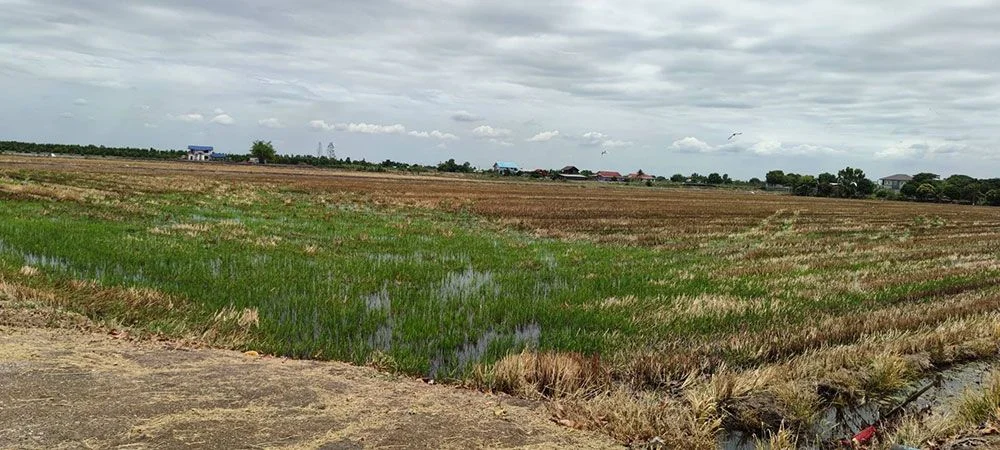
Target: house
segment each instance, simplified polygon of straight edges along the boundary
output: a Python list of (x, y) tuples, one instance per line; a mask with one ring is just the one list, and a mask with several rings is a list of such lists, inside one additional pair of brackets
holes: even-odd
[(905, 174), (897, 174), (891, 176), (885, 177), (880, 179), (880, 186), (883, 188), (898, 191), (902, 188), (902, 186), (913, 179), (913, 177)]
[(578, 168), (570, 165), (571, 166), (566, 166), (560, 170), (561, 175), (562, 174), (571, 174), (576, 175), (580, 172)]
[(188, 148), (187, 160), (196, 161), (208, 161), (211, 155), (215, 149), (211, 146), (201, 146), (189, 145)]
[(509, 175), (518, 173), (520, 171), (518, 166), (512, 162), (497, 162), (493, 165), (492, 169), (495, 173)]
[(594, 175), (598, 181), (619, 181), (623, 179), (623, 176), (619, 172), (613, 171), (599, 171)]
[(527, 175), (533, 178), (549, 178), (549, 171), (542, 169), (535, 169), (535, 170), (528, 172), (523, 173), (522, 175)]
[(214, 161), (219, 161), (226, 160), (230, 157), (227, 154), (223, 153), (216, 152), (212, 152), (210, 155), (210, 159)]
[(644, 173), (636, 172), (628, 175), (627, 179), (631, 181), (651, 181), (655, 179), (655, 177)]
[(586, 181), (589, 179), (587, 176), (578, 174), (573, 174), (561, 173), (557, 175), (559, 179), (570, 181)]

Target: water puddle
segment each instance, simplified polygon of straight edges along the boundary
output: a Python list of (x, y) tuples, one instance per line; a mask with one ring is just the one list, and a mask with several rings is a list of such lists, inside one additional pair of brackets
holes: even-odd
[[(915, 383), (897, 398), (887, 400), (883, 404), (875, 402), (848, 406), (830, 406), (812, 426), (811, 436), (806, 436), (806, 443), (800, 442), (800, 448), (807, 449), (827, 448), (829, 443), (844, 439), (848, 439), (875, 422), (884, 414), (900, 403), (910, 394), (936, 381), (936, 376), (922, 379)], [(953, 366), (941, 372), (938, 382), (905, 408), (904, 414), (923, 412), (939, 413), (952, 406), (967, 389), (979, 389), (985, 380), (986, 374), (997, 365), (996, 359)], [(755, 437), (737, 431), (724, 433), (720, 438), (720, 447), (729, 450), (756, 450)]]
[(510, 339), (513, 343), (513, 348), (517, 349), (524, 348), (537, 348), (542, 328), (536, 323), (532, 322), (524, 325), (519, 325), (511, 331), (499, 332), (491, 327), (474, 341), (468, 341), (459, 348), (451, 355), (447, 357), (441, 354), (432, 359), (429, 377), (436, 378), (441, 369), (452, 368), (462, 370), (482, 360), (493, 343), (501, 340)]
[(492, 288), (494, 295), (499, 294), (499, 287), (493, 281), (493, 275), (490, 271), (481, 272), (474, 270), (470, 267), (463, 272), (455, 272), (451, 273), (443, 280), (439, 290), (439, 296), (451, 299), (464, 299), (476, 294), (480, 294), (486, 288)]

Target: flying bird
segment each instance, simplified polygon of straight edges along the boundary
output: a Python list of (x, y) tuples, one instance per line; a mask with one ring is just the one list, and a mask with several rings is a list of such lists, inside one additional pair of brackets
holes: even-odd
[(606, 155), (608, 153), (605, 149), (604, 151), (602, 151), (601, 155)]
[(741, 132), (735, 132), (726, 140), (731, 140), (735, 137), (744, 134)]

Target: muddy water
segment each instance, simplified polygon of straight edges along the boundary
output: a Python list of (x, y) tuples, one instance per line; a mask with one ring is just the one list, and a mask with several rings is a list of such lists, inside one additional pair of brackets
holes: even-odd
[[(935, 381), (935, 377), (927, 377), (915, 383), (897, 398), (887, 400), (883, 403), (876, 402), (847, 406), (831, 406), (821, 414), (819, 419), (813, 425), (810, 435), (804, 437), (806, 442), (800, 441), (800, 448), (809, 449), (825, 448), (823, 444), (851, 437), (877, 420), (881, 414), (886, 413), (911, 393)], [(987, 373), (991, 370), (1000, 367), (1000, 360), (989, 360), (953, 366), (941, 372), (940, 381), (906, 408), (905, 414), (924, 412), (940, 413), (948, 410), (966, 390), (980, 390)], [(720, 447), (729, 450), (756, 450), (755, 438), (740, 432), (726, 432), (720, 438)]]

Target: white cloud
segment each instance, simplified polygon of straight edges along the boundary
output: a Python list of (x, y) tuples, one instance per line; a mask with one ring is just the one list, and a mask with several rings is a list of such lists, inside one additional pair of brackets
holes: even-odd
[(609, 136), (603, 133), (591, 131), (586, 133), (582, 135), (584, 145), (595, 146), (599, 146), (605, 140), (609, 139)]
[(451, 117), (452, 120), (460, 122), (476, 122), (484, 120), (484, 118), (478, 115), (473, 114), (467, 111), (462, 110), (454, 113)]
[(607, 140), (601, 143), (601, 147), (604, 149), (609, 149), (624, 148), (633, 146), (634, 142), (630, 141), (612, 140)]
[(557, 137), (561, 134), (557, 129), (553, 131), (547, 131), (541, 132), (532, 137), (526, 140), (529, 142), (545, 142)]
[(220, 108), (216, 108), (213, 112), (216, 115), (221, 115), (225, 114), (225, 112), (224, 110)]
[(512, 133), (512, 131), (508, 129), (498, 128), (494, 128), (488, 125), (483, 125), (476, 128), (472, 131), (475, 136), (481, 138), (504, 138), (510, 136)]
[(445, 133), (438, 130), (434, 130), (430, 132), (422, 131), (418, 131), (414, 130), (407, 133), (409, 135), (414, 137), (425, 138), (435, 138), (441, 140), (450, 140), (455, 141), (459, 140), (458, 136), (450, 133)]
[(633, 146), (635, 142), (629, 141), (617, 140), (613, 139), (608, 135), (604, 133), (593, 131), (584, 134), (579, 138), (581, 145), (591, 147), (600, 147), (606, 150), (629, 147)]
[(309, 128), (314, 131), (327, 131), (333, 129), (333, 125), (327, 123), (323, 120), (313, 120), (308, 123)]
[(669, 148), (670, 150), (688, 153), (706, 153), (714, 151), (713, 147), (703, 141), (693, 137), (686, 137), (682, 139), (674, 141)]
[(84, 106), (88, 104), (88, 102), (86, 99), (82, 98), (76, 98), (73, 103), (78, 106)]
[(262, 119), (258, 121), (258, 125), (262, 127), (276, 129), (280, 128), (284, 128), (285, 126), (279, 119), (275, 118), (265, 118), (267, 119)]
[(231, 116), (227, 114), (219, 114), (211, 119), (211, 123), (223, 125), (231, 125), (235, 124), (235, 120)]
[(189, 114), (175, 115), (168, 115), (169, 120), (170, 119), (189, 123), (200, 122), (204, 120), (204, 116), (198, 113), (187, 113)]
[(360, 123), (336, 123), (333, 128), (338, 131), (346, 131), (351, 133), (374, 134), (403, 134), (406, 132), (406, 128), (402, 124), (387, 125)]

